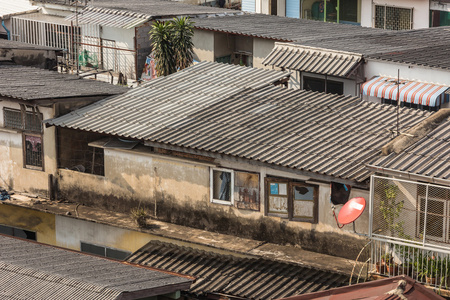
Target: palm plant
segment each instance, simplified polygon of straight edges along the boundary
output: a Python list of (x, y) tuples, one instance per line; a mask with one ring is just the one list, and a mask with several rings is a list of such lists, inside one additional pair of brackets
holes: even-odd
[(176, 72), (176, 60), (174, 48), (172, 42), (172, 29), (173, 25), (169, 22), (162, 22), (156, 21), (152, 26), (150, 33), (151, 37), (154, 56), (157, 63), (155, 67), (157, 72), (157, 76), (165, 76)]
[(176, 64), (178, 69), (181, 70), (187, 67), (192, 64), (193, 58), (193, 45), (192, 38), (194, 34), (194, 30), (193, 23), (189, 17), (182, 17), (180, 18), (174, 18), (171, 22), (173, 30), (173, 44), (174, 50), (176, 57)]
[(150, 38), (152, 42), (153, 51), (156, 62), (156, 66), (157, 76), (165, 76), (187, 67), (193, 62), (193, 45), (192, 38), (194, 34), (193, 27), (193, 23), (189, 17), (182, 17), (180, 18), (175, 18), (168, 22), (155, 22), (152, 26), (150, 33)]

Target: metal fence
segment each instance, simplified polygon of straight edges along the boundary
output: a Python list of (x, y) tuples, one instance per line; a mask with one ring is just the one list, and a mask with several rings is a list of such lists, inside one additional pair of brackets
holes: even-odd
[(450, 270), (449, 258), (450, 254), (450, 187), (441, 186), (391, 178), (372, 176), (371, 185), (371, 198), (369, 231), (372, 241), (371, 260), (377, 273), (391, 276), (406, 274), (421, 282), (443, 287), (447, 287)]

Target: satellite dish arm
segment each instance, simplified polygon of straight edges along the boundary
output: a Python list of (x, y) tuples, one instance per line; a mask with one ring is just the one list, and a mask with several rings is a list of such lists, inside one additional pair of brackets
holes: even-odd
[(333, 215), (336, 221), (336, 223), (339, 229), (344, 228), (342, 227), (346, 224), (340, 225), (339, 223), (336, 216), (335, 211), (335, 207), (336, 206), (332, 205), (332, 209)]

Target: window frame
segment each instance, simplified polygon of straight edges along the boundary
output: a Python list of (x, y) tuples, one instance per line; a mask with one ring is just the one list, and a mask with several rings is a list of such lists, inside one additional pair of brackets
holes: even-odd
[[(41, 134), (32, 133), (28, 132), (23, 132), (22, 135), (23, 165), (24, 168), (34, 170), (43, 171), (45, 170), (44, 149), (44, 142), (43, 135)], [(41, 166), (28, 165), (27, 162), (26, 158), (27, 154), (26, 143), (26, 136), (40, 137), (41, 141)]]
[[(94, 255), (109, 258), (107, 259), (112, 259), (122, 261), (124, 261), (126, 257), (127, 257), (132, 254), (132, 252), (124, 250), (96, 244), (82, 241), (80, 241), (80, 251), (84, 253), (87, 253), (91, 255)], [(85, 251), (81, 250), (83, 248), (83, 244), (87, 246), (93, 246), (98, 248), (102, 248), (103, 252), (103, 254), (99, 254), (92, 252), (91, 252), (84, 250)], [(108, 250), (113, 251), (122, 252), (120, 253), (126, 254), (125, 258), (123, 259), (121, 259), (110, 256), (107, 255), (108, 251)]]
[[(211, 167), (210, 170), (210, 202), (212, 203), (226, 205), (230, 206), (234, 206), (234, 170), (230, 169), (223, 168), (219, 168)], [(215, 199), (214, 198), (214, 175), (213, 177), (214, 171), (218, 171), (231, 173), (230, 186), (230, 201)]]
[[(305, 222), (316, 224), (318, 223), (319, 187), (318, 185), (311, 184), (304, 182), (290, 179), (275, 177), (265, 177), (264, 181), (265, 197), (265, 216), (271, 216), (278, 217), (292, 221)], [(310, 200), (294, 200), (294, 187), (296, 186), (312, 187), (314, 190), (313, 202), (314, 204), (312, 217), (294, 217), (294, 201), (312, 201)], [(270, 183), (287, 183), (287, 193), (288, 209), (287, 214), (274, 213), (269, 211), (269, 201), (270, 191), (269, 187)]]
[[(450, 224), (450, 218), (449, 214), (450, 208), (450, 201), (443, 199), (435, 197), (428, 197), (428, 200), (442, 202), (444, 211), (443, 210), (442, 230), (443, 232), (441, 237), (436, 236), (428, 234), (425, 237), (426, 240), (430, 240), (443, 243), (450, 243), (450, 234), (449, 230)], [(425, 213), (421, 211), (421, 205), (424, 201), (424, 206), (427, 211), (428, 216), (428, 209), (429, 208), (425, 207), (428, 201), (426, 196), (419, 196), (418, 203), (417, 219), (416, 232), (417, 232), (416, 236), (423, 239), (423, 233), (425, 225)], [(423, 219), (423, 225), (422, 222), (422, 217)]]

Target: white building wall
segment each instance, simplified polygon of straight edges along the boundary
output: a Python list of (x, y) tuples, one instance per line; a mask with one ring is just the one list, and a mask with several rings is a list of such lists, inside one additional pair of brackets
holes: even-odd
[(407, 8), (413, 8), (413, 29), (424, 28), (429, 28), (429, 1), (419, 0), (361, 0), (361, 26), (366, 27), (373, 27), (374, 9), (375, 5), (384, 5), (396, 7)]

